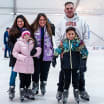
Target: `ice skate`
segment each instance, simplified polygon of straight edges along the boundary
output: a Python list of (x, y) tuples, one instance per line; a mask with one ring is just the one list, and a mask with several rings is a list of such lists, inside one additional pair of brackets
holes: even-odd
[(31, 89), (25, 89), (25, 97), (29, 99), (34, 100), (35, 99), (35, 95)]
[(10, 86), (9, 91), (9, 99), (12, 100), (13, 100), (13, 99), (15, 96), (15, 87), (14, 86)]
[(64, 90), (63, 95), (63, 96), (62, 100), (63, 104), (67, 104), (68, 94), (68, 90)]
[(90, 99), (90, 98), (87, 92), (85, 91), (80, 91), (79, 95), (80, 93), (80, 98), (86, 101), (89, 101)]
[(78, 89), (74, 89), (74, 96), (76, 103), (77, 104), (79, 104), (79, 90)]
[(20, 88), (20, 101), (23, 102), (24, 100), (25, 92), (24, 88)]
[(62, 94), (64, 94), (60, 91), (57, 91), (56, 98), (58, 101), (59, 103), (62, 98)]
[(41, 93), (43, 95), (45, 95), (46, 91), (46, 82), (44, 81), (42, 81), (40, 85)]
[(33, 82), (32, 89), (32, 90), (35, 95), (38, 94), (39, 90), (39, 83), (37, 83)]

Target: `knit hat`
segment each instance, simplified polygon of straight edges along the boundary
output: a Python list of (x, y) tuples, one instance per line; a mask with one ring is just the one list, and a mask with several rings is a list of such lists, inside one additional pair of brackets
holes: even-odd
[(22, 37), (23, 39), (25, 35), (29, 35), (30, 37), (31, 33), (27, 30), (26, 30), (24, 31), (23, 31), (21, 35)]

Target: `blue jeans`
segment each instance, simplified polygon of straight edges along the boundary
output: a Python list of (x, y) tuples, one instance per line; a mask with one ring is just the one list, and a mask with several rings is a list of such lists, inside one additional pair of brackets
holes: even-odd
[(11, 86), (15, 86), (15, 82), (17, 74), (18, 73), (13, 71), (13, 67), (12, 66), (12, 71), (11, 72), (9, 85)]
[(8, 53), (9, 58), (10, 56), (10, 49), (6, 43), (5, 45), (4, 56), (5, 57), (7, 57), (7, 51)]

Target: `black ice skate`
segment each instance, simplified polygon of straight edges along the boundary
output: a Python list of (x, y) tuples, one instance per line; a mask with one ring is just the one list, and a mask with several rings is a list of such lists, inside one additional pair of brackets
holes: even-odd
[(63, 94), (63, 98), (62, 101), (63, 99), (63, 104), (67, 104), (68, 94), (68, 90), (64, 90)]
[(87, 92), (85, 91), (80, 91), (80, 93), (79, 93), (81, 98), (86, 101), (89, 101), (90, 99), (90, 98)]
[(15, 87), (14, 86), (10, 86), (9, 91), (9, 99), (12, 100), (13, 100), (13, 99), (15, 96)]
[(23, 102), (24, 100), (25, 95), (25, 91), (24, 88), (20, 88), (20, 101)]
[(35, 95), (38, 94), (39, 90), (39, 83), (37, 83), (33, 82), (32, 89), (32, 90)]
[(43, 95), (45, 95), (46, 91), (46, 81), (42, 81), (40, 85), (41, 93)]
[(35, 100), (35, 95), (31, 89), (25, 89), (25, 97), (32, 100)]
[(59, 103), (62, 98), (62, 94), (64, 94), (60, 91), (57, 91), (56, 98), (58, 101)]
[(74, 95), (76, 103), (77, 104), (79, 104), (79, 90), (78, 89), (74, 89)]

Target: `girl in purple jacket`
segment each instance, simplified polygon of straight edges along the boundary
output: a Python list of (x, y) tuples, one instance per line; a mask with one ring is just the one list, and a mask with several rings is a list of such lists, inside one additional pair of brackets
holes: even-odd
[(34, 36), (32, 37), (36, 38), (37, 42), (37, 46), (41, 47), (42, 51), (42, 52), (39, 58), (35, 58), (34, 61), (35, 62), (36, 60), (36, 63), (34, 63), (36, 71), (35, 69), (35, 72), (32, 77), (33, 84), (32, 88), (34, 93), (37, 94), (39, 89), (39, 80), (40, 82), (40, 87), (42, 95), (44, 95), (46, 92), (46, 87), (48, 75), (49, 70), (53, 55), (53, 51), (52, 36), (52, 31), (51, 26), (48, 20), (46, 15), (43, 13), (39, 13), (34, 22), (33, 22), (31, 26), (34, 34)]

